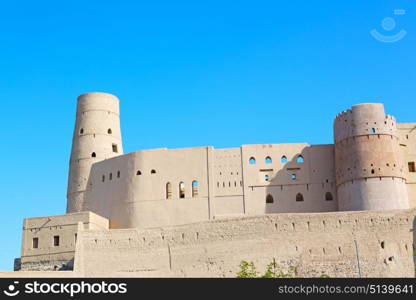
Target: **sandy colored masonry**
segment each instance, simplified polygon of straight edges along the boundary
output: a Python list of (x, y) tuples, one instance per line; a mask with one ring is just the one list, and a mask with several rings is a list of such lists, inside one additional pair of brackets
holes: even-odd
[[(322, 145), (310, 145), (305, 143), (245, 145), (236, 148), (216, 149), (210, 146), (197, 148), (144, 150), (123, 154), (119, 101), (116, 96), (103, 93), (89, 93), (79, 96), (78, 101), (69, 170), (66, 215), (24, 219), (21, 258), (16, 260), (15, 269), (21, 272), (56, 271), (76, 272), (81, 276), (234, 276), (240, 260), (254, 260), (262, 267), (272, 258), (278, 259), (285, 267), (295, 266), (301, 271), (299, 276), (315, 276), (325, 272), (334, 276), (359, 276), (356, 269), (357, 249), (355, 245), (359, 242), (364, 276), (414, 276), (413, 248), (415, 244), (412, 233), (416, 195), (416, 123), (397, 123), (395, 118), (385, 113), (383, 103), (367, 103), (355, 105), (334, 117), (334, 144)], [(179, 229), (184, 238), (171, 240), (159, 232), (174, 232)]]

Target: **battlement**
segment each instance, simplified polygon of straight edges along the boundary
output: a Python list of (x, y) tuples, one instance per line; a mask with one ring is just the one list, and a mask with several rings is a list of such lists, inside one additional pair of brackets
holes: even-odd
[[(123, 154), (119, 114), (119, 98), (105, 93), (89, 93), (79, 96), (70, 162), (67, 215), (24, 219), (21, 266), (23, 270), (73, 270), (79, 276), (215, 276), (234, 277), (241, 260), (254, 261), (263, 268), (275, 257), (282, 266), (299, 268), (300, 276), (318, 276), (323, 273), (333, 276), (386, 276), (414, 276), (413, 250), (415, 245), (412, 229), (415, 223), (416, 187), (416, 123), (396, 124), (395, 117), (385, 114), (382, 103), (361, 103), (338, 114), (334, 121), (334, 144), (316, 145), (300, 143), (244, 145), (240, 147), (217, 149), (211, 146), (175, 149), (162, 148), (143, 150)], [(359, 248), (361, 270), (355, 270)]]

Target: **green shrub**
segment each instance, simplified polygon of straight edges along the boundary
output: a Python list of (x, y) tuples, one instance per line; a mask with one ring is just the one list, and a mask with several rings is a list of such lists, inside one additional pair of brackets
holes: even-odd
[(297, 267), (289, 267), (289, 269), (285, 270), (280, 265), (276, 263), (275, 259), (273, 257), (273, 261), (267, 265), (265, 273), (261, 276), (256, 269), (256, 267), (253, 262), (242, 261), (240, 264), (240, 270), (237, 274), (237, 278), (292, 278), (297, 276)]

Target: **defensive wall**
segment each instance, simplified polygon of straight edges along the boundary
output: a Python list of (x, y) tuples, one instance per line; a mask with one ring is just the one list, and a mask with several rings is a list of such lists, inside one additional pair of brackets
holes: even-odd
[(72, 270), (75, 252), (75, 248), (78, 238), (78, 232), (80, 229), (90, 230), (103, 229), (108, 230), (109, 226), (108, 220), (91, 212), (81, 212), (68, 214), (24, 219), (23, 225), (21, 257), (15, 264), (15, 270), (29, 271), (32, 270), (56, 271), (61, 270)]
[(415, 273), (413, 250), (415, 246), (414, 226), (416, 213), (416, 209), (388, 211), (320, 213), (304, 214), (273, 214), (262, 216), (217, 220), (167, 228), (139, 229), (85, 230), (79, 233), (82, 242), (77, 247), (75, 259), (75, 271), (81, 276), (190, 277), (235, 277), (242, 260), (253, 261), (260, 271), (264, 271), (266, 265), (274, 259), (284, 268), (291, 266), (296, 268), (299, 277), (315, 277), (323, 274), (334, 277), (414, 277)]

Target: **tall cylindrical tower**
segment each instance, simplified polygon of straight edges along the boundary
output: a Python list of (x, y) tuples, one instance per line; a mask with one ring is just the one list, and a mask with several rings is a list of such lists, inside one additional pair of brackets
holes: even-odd
[(69, 172), (67, 198), (67, 213), (83, 211), (84, 195), (89, 188), (88, 184), (91, 166), (96, 162), (100, 161), (123, 154), (119, 114), (119, 101), (117, 97), (113, 95), (105, 93), (87, 93), (78, 97), (76, 120), (73, 138)]
[(408, 208), (408, 201), (404, 169), (397, 132), (395, 118), (385, 114), (383, 104), (377, 103), (367, 103), (353, 106), (350, 110), (344, 111), (337, 116), (334, 122), (335, 156), (336, 184), (340, 211), (367, 210), (383, 210)]

